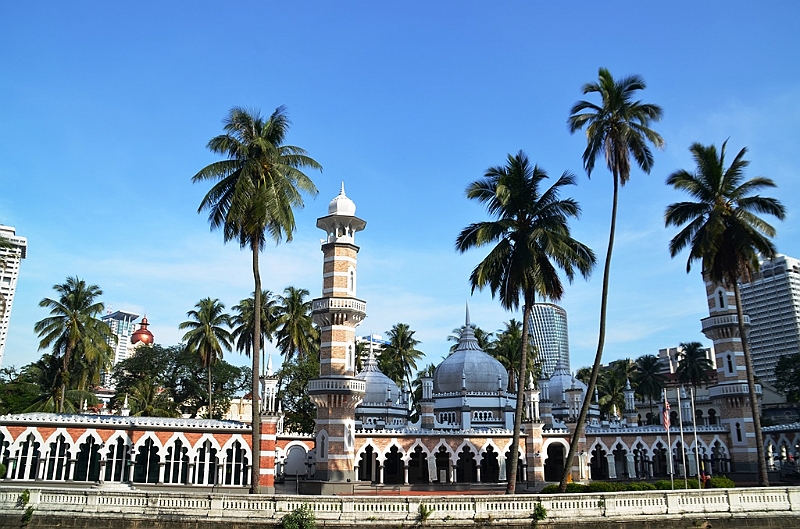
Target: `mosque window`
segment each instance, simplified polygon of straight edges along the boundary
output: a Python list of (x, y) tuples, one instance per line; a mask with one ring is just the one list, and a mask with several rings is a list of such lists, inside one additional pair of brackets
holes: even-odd
[(733, 367), (732, 358), (730, 354), (728, 354), (727, 357), (727, 364), (729, 373), (733, 374), (734, 370)]
[(736, 432), (737, 442), (742, 442), (742, 436), (741, 427), (740, 423), (737, 422), (735, 425)]
[(722, 289), (718, 289), (717, 294), (717, 302), (718, 308), (723, 309), (725, 309), (725, 298), (724, 293)]

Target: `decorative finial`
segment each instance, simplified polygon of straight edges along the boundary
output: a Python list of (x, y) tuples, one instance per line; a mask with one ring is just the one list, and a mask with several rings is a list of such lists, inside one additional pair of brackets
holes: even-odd
[(465, 325), (466, 327), (470, 327), (470, 318), (469, 305), (467, 300), (466, 305), (466, 321)]
[(341, 188), (340, 193), (341, 195), (345, 195), (345, 192), (344, 183), (342, 180), (341, 184)]
[(267, 366), (267, 372), (266, 374), (268, 377), (273, 376), (273, 366), (271, 352), (268, 357)]

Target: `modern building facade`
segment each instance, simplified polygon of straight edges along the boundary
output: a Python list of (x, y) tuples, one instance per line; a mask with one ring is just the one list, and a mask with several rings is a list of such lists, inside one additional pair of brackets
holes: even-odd
[(744, 313), (750, 317), (751, 325), (748, 340), (755, 374), (758, 379), (771, 385), (776, 381), (775, 369), (780, 356), (800, 353), (800, 260), (778, 254), (774, 260), (762, 262), (759, 273), (754, 276), (752, 281), (741, 284), (741, 294)]
[(14, 227), (0, 225), (0, 236), (10, 241), (10, 247), (0, 247), (0, 294), (0, 365), (2, 365), (11, 313), (20, 267), (21, 260), (26, 258), (27, 252), (27, 242), (26, 238), (18, 236)]
[(570, 371), (570, 363), (568, 333), (567, 316), (566, 312), (562, 307), (548, 303), (535, 303), (532, 308), (530, 324), (531, 328), (530, 333), (531, 338), (538, 351), (538, 360), (542, 366), (543, 375), (552, 376), (558, 366)]

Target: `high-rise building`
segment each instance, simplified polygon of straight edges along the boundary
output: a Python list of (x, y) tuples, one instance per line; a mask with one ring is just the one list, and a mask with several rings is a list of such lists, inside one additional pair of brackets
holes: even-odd
[(0, 366), (2, 364), (5, 348), (6, 339), (17, 282), (21, 260), (26, 258), (27, 248), (27, 238), (17, 236), (14, 227), (0, 225), (0, 236), (9, 241), (10, 247), (0, 247)]
[(532, 342), (538, 351), (538, 362), (541, 363), (543, 374), (548, 377), (552, 375), (557, 367), (563, 367), (569, 372), (570, 366), (567, 315), (564, 309), (556, 305), (548, 303), (535, 303), (532, 308), (530, 325), (531, 327), (530, 334)]
[[(113, 340), (109, 340), (109, 345), (113, 348), (112, 367), (128, 357), (128, 353), (131, 343), (131, 336), (136, 328), (134, 323), (140, 315), (124, 311), (116, 311), (102, 316), (101, 320), (109, 326), (113, 334), (116, 338), (116, 344)], [(103, 385), (108, 388), (112, 387), (111, 376), (111, 371), (103, 374)]]
[(748, 339), (755, 374), (760, 380), (769, 384), (774, 384), (776, 380), (775, 368), (781, 356), (800, 352), (800, 260), (778, 254), (774, 260), (762, 262), (759, 273), (755, 275), (751, 281), (742, 284), (740, 289), (744, 313), (750, 317), (751, 326)]

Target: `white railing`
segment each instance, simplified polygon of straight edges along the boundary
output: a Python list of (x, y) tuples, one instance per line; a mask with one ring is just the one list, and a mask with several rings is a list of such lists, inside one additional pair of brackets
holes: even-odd
[[(738, 325), (738, 317), (735, 313), (731, 315), (717, 316), (706, 317), (701, 320), (702, 328), (704, 331), (712, 328), (724, 326)], [(750, 326), (750, 319), (748, 315), (744, 315), (743, 321), (746, 326)]]
[(334, 297), (330, 298), (315, 299), (312, 303), (312, 312), (323, 311), (339, 309), (350, 310), (362, 313), (366, 313), (366, 302), (357, 299), (349, 298), (337, 298)]
[[(740, 383), (728, 384), (713, 386), (709, 388), (709, 397), (715, 397), (729, 395), (748, 395), (749, 391), (748, 382), (742, 382)], [(756, 395), (762, 395), (762, 388), (760, 384), (756, 383), (755, 386), (755, 391)]]
[(329, 391), (350, 391), (364, 393), (366, 389), (366, 385), (365, 381), (356, 379), (324, 379), (314, 379), (309, 382), (308, 388), (310, 392)]
[[(29, 505), (39, 514), (70, 519), (95, 517), (146, 520), (168, 519), (187, 521), (203, 520), (204, 525), (245, 524), (254, 520), (277, 523), (283, 516), (306, 504), (312, 509), (318, 521), (327, 526), (347, 527), (370, 520), (382, 524), (398, 525), (418, 520), (421, 504), (432, 511), (427, 521), (431, 525), (440, 525), (450, 521), (487, 522), (516, 524), (530, 522), (539, 503), (547, 510), (547, 520), (566, 522), (578, 518), (584, 521), (614, 519), (632, 521), (679, 515), (688, 518), (708, 518), (715, 513), (728, 517), (740, 514), (749, 518), (784, 516), (800, 521), (800, 487), (773, 487), (768, 488), (716, 489), (680, 491), (655, 491), (593, 494), (504, 496), (500, 495), (420, 496), (399, 497), (371, 496), (339, 497), (334, 496), (242, 495), (175, 492), (109, 491), (94, 489), (29, 489)], [(0, 486), (0, 512), (13, 515), (22, 513), (21, 499), (25, 488)]]

